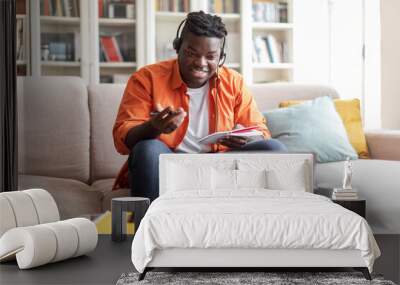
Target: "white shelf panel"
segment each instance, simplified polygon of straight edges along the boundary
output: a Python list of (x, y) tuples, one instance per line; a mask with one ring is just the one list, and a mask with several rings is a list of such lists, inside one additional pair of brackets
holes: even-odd
[(289, 23), (277, 23), (259, 22), (253, 22), (252, 26), (253, 30), (289, 30), (293, 29), (293, 24)]
[(222, 18), (223, 21), (233, 21), (240, 20), (240, 14), (238, 13), (222, 13), (218, 14), (215, 14)]
[(17, 14), (16, 17), (16, 19), (25, 19), (26, 17), (26, 15), (21, 14)]
[(41, 64), (42, 66), (55, 67), (80, 67), (81, 63), (80, 62), (70, 61), (42, 61)]
[(16, 63), (18, 65), (26, 65), (27, 64), (25, 60), (17, 60)]
[(136, 20), (135, 19), (117, 18), (99, 18), (99, 25), (102, 26), (131, 26), (136, 24)]
[(253, 63), (252, 67), (254, 68), (252, 69), (291, 69), (293, 68), (293, 64), (291, 63)]
[(103, 68), (133, 68), (137, 66), (136, 62), (100, 62), (100, 67)]
[(158, 11), (155, 13), (157, 20), (163, 20), (170, 21), (181, 20), (185, 19), (185, 18), (187, 14), (184, 12), (170, 12)]
[(41, 23), (50, 24), (61, 24), (76, 25), (80, 24), (80, 18), (78, 17), (68, 17), (50, 16), (40, 16)]

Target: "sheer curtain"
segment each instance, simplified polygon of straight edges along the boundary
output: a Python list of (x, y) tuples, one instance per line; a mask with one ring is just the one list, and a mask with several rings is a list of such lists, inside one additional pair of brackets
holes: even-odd
[(1, 185), (0, 192), (17, 190), (18, 175), (17, 160), (17, 112), (16, 89), (16, 71), (15, 48), (15, 21), (16, 17), (15, 10), (15, 0), (1, 0), (0, 3), (0, 105), (1, 141), (0, 145), (1, 149), (1, 158), (0, 181)]

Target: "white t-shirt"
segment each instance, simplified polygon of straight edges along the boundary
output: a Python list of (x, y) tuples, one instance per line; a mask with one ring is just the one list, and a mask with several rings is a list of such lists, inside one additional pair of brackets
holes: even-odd
[(209, 145), (202, 145), (198, 143), (199, 139), (209, 134), (209, 100), (208, 96), (209, 88), (209, 83), (207, 82), (204, 86), (195, 89), (189, 88), (187, 89), (187, 93), (189, 96), (189, 110), (188, 115), (189, 123), (187, 131), (181, 143), (177, 146), (176, 150), (177, 152), (192, 153), (200, 153), (209, 152), (211, 149)]

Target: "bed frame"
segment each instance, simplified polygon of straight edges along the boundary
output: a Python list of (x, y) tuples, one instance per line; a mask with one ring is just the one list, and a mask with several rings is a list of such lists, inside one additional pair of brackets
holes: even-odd
[[(200, 268), (206, 269), (228, 268), (237, 271), (248, 271), (256, 269), (260, 271), (273, 268), (311, 268), (352, 268), (362, 272), (367, 281), (372, 279), (359, 250), (303, 249), (281, 249), (217, 248), (202, 249), (192, 248), (171, 248), (169, 249), (156, 250), (152, 259), (143, 272), (139, 276), (139, 280), (143, 280), (148, 271), (158, 268), (183, 268), (187, 269)], [(309, 185), (307, 187), (306, 191), (313, 193), (314, 183), (314, 159), (312, 154), (281, 154), (260, 152), (242, 153), (211, 154), (162, 154), (160, 157), (160, 195), (166, 192), (165, 186), (168, 178), (167, 175), (168, 164), (177, 159), (199, 159), (203, 160), (207, 159), (224, 158), (247, 159), (264, 157), (270, 159), (276, 159), (301, 160), (308, 164)]]
[(283, 268), (290, 270), (290, 268), (341, 268), (346, 267), (361, 271), (367, 280), (372, 279), (359, 250), (337, 250), (303, 249), (239, 249), (235, 248), (231, 249), (189, 249), (174, 248), (172, 249), (156, 250), (152, 260), (145, 269), (139, 276), (139, 280), (143, 280), (147, 272), (157, 268), (183, 268), (187, 269), (200, 268), (214, 269), (221, 268), (229, 268), (235, 271), (250, 271), (256, 269), (263, 272), (262, 269)]

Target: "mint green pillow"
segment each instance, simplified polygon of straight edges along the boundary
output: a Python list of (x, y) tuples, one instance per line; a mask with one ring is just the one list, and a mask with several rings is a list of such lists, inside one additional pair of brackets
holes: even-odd
[(320, 97), (313, 100), (304, 102), (304, 103), (286, 108), (276, 109), (269, 111), (263, 113), (267, 121), (267, 124), (272, 136), (282, 142), (288, 148), (289, 152), (311, 152), (315, 154), (318, 162), (324, 162), (341, 161), (347, 158), (354, 159), (358, 158), (357, 153), (349, 142), (345, 128), (341, 119), (335, 108), (333, 101), (330, 97)]

